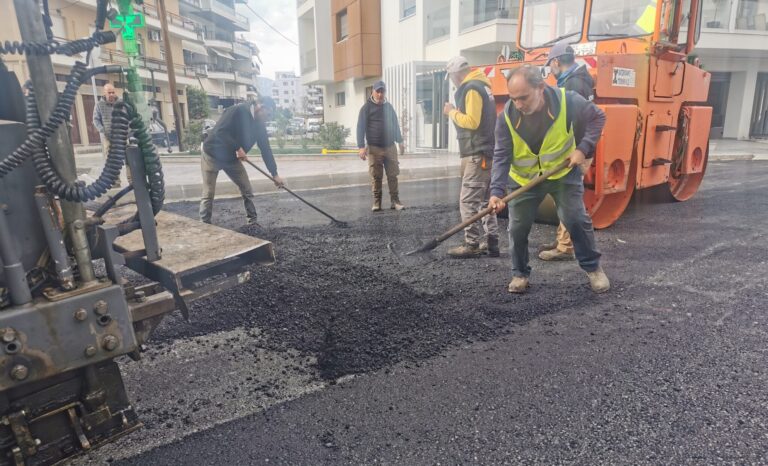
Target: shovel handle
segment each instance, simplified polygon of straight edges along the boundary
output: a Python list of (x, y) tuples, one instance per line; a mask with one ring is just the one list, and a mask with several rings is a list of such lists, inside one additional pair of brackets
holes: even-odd
[[(569, 166), (570, 160), (567, 159), (556, 167), (542, 173), (523, 186), (520, 187), (502, 198), (503, 202), (508, 203), (515, 198), (532, 189), (542, 183), (548, 178)], [(441, 243), (473, 223), (492, 213), (494, 209), (491, 207), (487, 207), (468, 219), (456, 225), (441, 235), (436, 238), (437, 243)]]
[[(335, 223), (342, 225), (346, 225), (346, 223), (338, 220), (294, 192), (285, 186), (284, 185), (279, 187), (279, 188), (284, 190), (305, 204), (328, 218)], [(276, 182), (274, 178), (269, 174), (249, 160), (244, 160), (244, 161), (272, 181)]]

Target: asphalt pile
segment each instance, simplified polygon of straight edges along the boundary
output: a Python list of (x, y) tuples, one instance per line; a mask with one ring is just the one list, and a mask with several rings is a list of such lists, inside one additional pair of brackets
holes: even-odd
[[(427, 209), (413, 209), (398, 213), (388, 212), (360, 219), (345, 229), (329, 226), (270, 228), (251, 226), (241, 228), (240, 232), (269, 240), (275, 244), (278, 263), (269, 267), (253, 267), (251, 282), (199, 302), (191, 309), (191, 322), (185, 322), (177, 316), (166, 320), (153, 337), (156, 343), (240, 327), (257, 327), (267, 336), (271, 350), (294, 350), (317, 357), (317, 376), (332, 381), (346, 375), (376, 370), (401, 361), (418, 361), (441, 354), (446, 347), (484, 340), (512, 331), (509, 323), (522, 322), (559, 308), (567, 301), (582, 300), (590, 295), (585, 286), (559, 292), (517, 296), (506, 294), (509, 266), (508, 257), (461, 260), (448, 258), (445, 253), (448, 244), (427, 255), (407, 256), (401, 254), (418, 246), (419, 240), (433, 237), (459, 217), (454, 206)], [(183, 214), (189, 207), (182, 204), (176, 206)]]

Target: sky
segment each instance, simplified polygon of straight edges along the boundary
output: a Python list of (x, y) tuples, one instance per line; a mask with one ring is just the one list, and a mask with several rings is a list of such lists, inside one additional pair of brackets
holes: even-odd
[[(298, 47), (279, 35), (256, 16), (244, 5), (236, 4), (237, 12), (249, 18), (251, 30), (249, 33), (239, 33), (259, 47), (261, 62), (261, 76), (274, 79), (276, 71), (294, 71), (298, 76), (300, 72)], [(298, 43), (296, 0), (248, 0), (248, 5), (264, 19), (295, 43)]]

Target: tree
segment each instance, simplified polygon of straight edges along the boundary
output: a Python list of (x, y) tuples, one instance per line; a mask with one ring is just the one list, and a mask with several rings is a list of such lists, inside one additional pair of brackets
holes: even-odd
[(191, 87), (187, 91), (187, 96), (188, 108), (190, 119), (204, 119), (209, 117), (210, 113), (208, 98), (206, 91), (200, 88)]
[[(277, 128), (276, 135), (276, 140), (279, 148), (284, 148), (286, 141), (286, 137), (287, 129), (289, 125), (290, 121), (290, 117), (286, 116), (286, 112), (278, 111), (275, 117), (275, 123)], [(290, 112), (287, 113), (290, 115)]]

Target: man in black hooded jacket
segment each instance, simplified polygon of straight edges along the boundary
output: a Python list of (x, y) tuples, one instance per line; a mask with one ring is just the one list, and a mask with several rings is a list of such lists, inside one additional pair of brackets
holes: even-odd
[[(557, 86), (577, 93), (589, 101), (594, 100), (594, 82), (585, 65), (575, 63), (575, 56), (573, 48), (565, 42), (561, 42), (554, 45), (549, 53), (548, 64), (552, 73), (557, 79)], [(573, 244), (569, 233), (561, 222), (557, 230), (557, 236), (554, 242), (542, 245), (539, 249), (539, 258), (546, 261), (575, 260)]]

